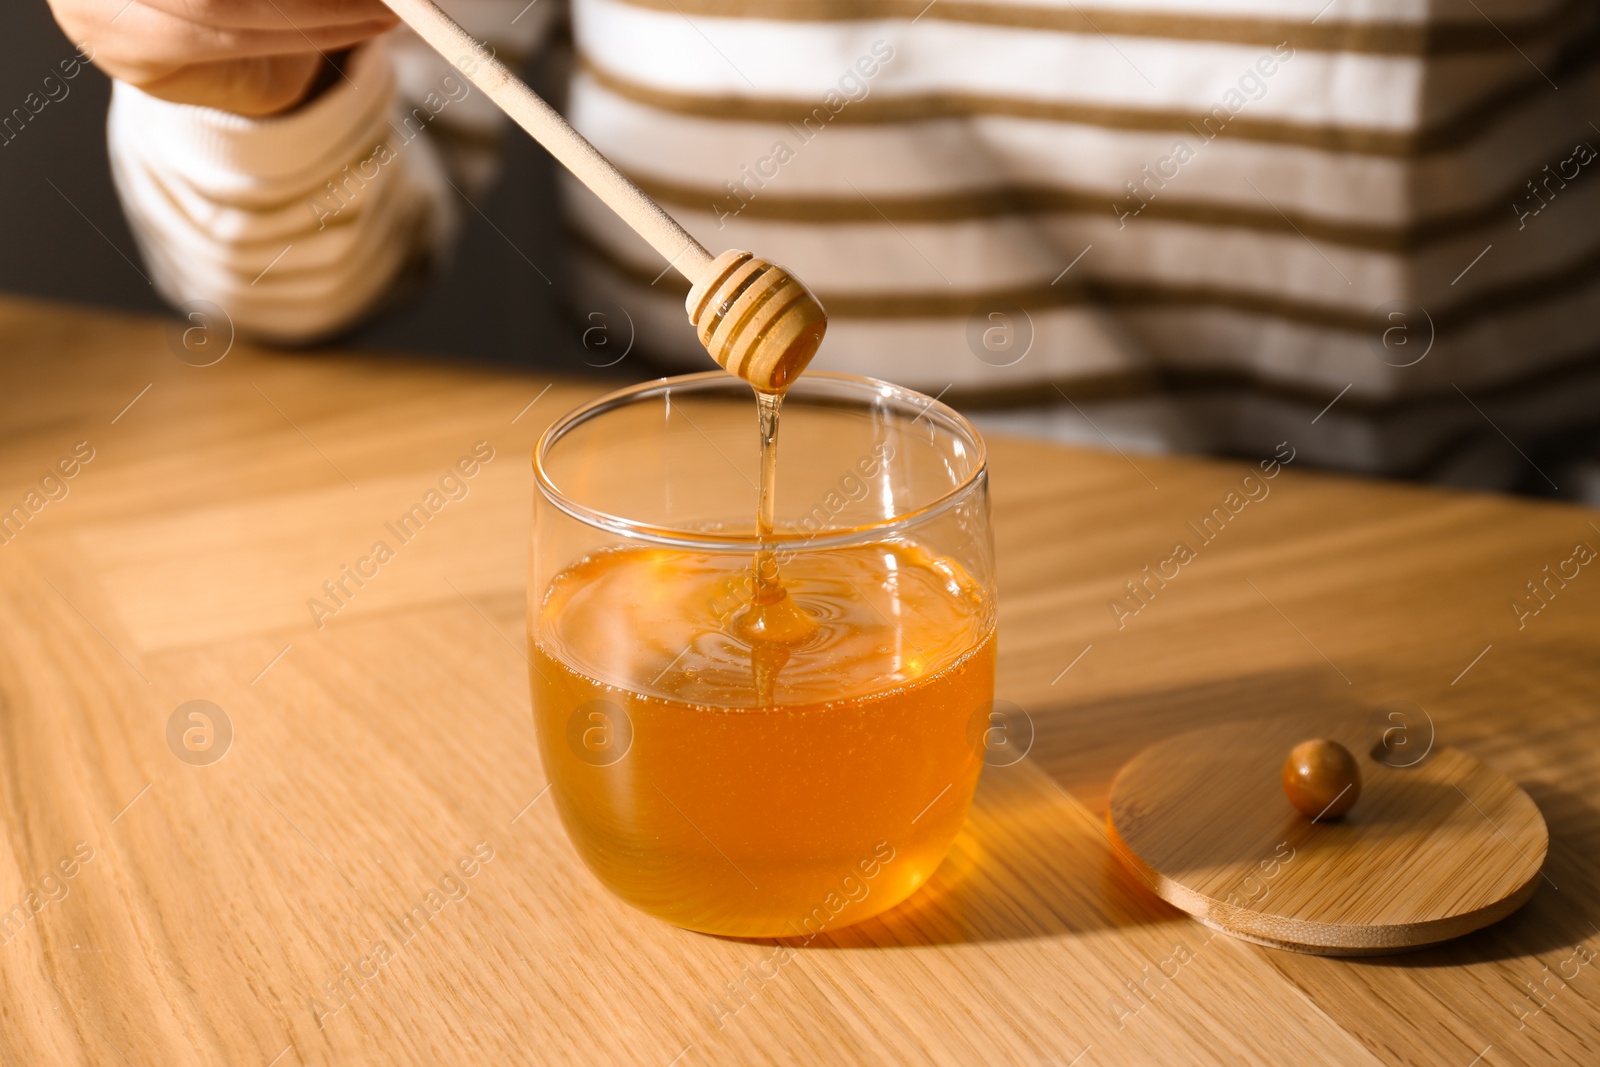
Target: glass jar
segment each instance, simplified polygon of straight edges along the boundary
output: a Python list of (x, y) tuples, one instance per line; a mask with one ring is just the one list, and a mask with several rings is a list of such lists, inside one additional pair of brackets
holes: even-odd
[[(647, 382), (590, 402), (551, 425), (537, 445), (528, 624), (533, 705), (544, 767), (569, 838), (594, 874), (624, 901), (677, 925), (721, 935), (810, 937), (880, 913), (911, 895), (938, 867), (962, 825), (979, 777), (994, 691), (995, 601), (984, 444), (969, 421), (937, 401), (892, 384), (841, 374), (808, 372), (788, 393), (782, 405), (774, 533), (763, 543), (755, 522), (759, 455), (756, 406), (749, 386), (719, 371)], [(750, 609), (752, 560), (763, 549), (777, 564), (783, 593), (805, 616), (805, 637), (778, 642), (752, 638), (736, 622)]]

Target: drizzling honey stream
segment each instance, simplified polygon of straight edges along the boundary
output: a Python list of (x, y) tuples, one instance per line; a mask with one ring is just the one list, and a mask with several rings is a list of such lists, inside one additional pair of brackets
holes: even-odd
[(792, 648), (815, 635), (817, 624), (789, 595), (782, 582), (777, 559), (769, 547), (774, 538), (777, 444), (783, 395), (814, 357), (826, 330), (826, 316), (819, 302), (800, 281), (781, 267), (736, 249), (718, 256), (703, 282), (691, 288), (685, 307), (701, 341), (719, 365), (749, 382), (756, 392), (760, 449), (757, 525), (759, 546), (752, 562), (751, 601), (730, 620), (732, 633), (749, 643), (757, 694), (763, 706), (773, 705), (777, 674), (788, 660)]
[(790, 595), (782, 582), (778, 559), (769, 547), (774, 537), (777, 449), (782, 392), (756, 391), (760, 440), (760, 465), (757, 508), (758, 548), (752, 562), (750, 602), (731, 619), (734, 633), (750, 644), (752, 669), (756, 691), (763, 707), (775, 704), (776, 677), (789, 658), (790, 648), (816, 635), (817, 623)]

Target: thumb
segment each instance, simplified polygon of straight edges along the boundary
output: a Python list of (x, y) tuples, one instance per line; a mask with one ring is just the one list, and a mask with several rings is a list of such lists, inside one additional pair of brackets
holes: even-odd
[(146, 93), (171, 102), (210, 107), (252, 117), (262, 117), (288, 110), (301, 102), (315, 81), (324, 60), (320, 53), (310, 53), (256, 57), (187, 65), (139, 86)]

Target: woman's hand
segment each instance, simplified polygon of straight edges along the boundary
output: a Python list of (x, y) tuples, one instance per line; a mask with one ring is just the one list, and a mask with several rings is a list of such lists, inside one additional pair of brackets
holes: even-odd
[(266, 116), (299, 105), (325, 66), (325, 55), (348, 48), (392, 28), (399, 20), (378, 0), (49, 0), (54, 16), (67, 35), (107, 74), (168, 101), (212, 107), (249, 116)]

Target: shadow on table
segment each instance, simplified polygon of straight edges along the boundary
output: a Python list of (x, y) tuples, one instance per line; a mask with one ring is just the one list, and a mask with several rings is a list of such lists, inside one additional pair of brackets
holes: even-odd
[(1137, 925), (1179, 921), (1183, 914), (1140, 887), (1113, 856), (1100, 814), (1089, 811), (1054, 785), (1047, 775), (1025, 760), (1011, 767), (987, 767), (967, 822), (945, 861), (923, 888), (889, 913), (815, 940), (810, 947), (850, 948), (1007, 941), (1080, 935)]
[(1140, 749), (1161, 738), (1206, 724), (1264, 715), (1281, 708), (1327, 707), (1329, 716), (1347, 718), (1362, 708), (1312, 675), (1284, 672), (1206, 685), (1091, 702), (1068, 703), (1028, 709), (1035, 730), (1029, 757), (1010, 767), (987, 766), (969, 820), (947, 859), (923, 889), (891, 912), (811, 942), (813, 946), (841, 948), (1019, 940), (1074, 935), (1138, 925), (1187, 921), (1186, 915), (1158, 898), (1116, 858), (1104, 824), (1110, 784), (1120, 766)]
[(1108, 806), (1112, 782), (1118, 770), (1141, 750), (1164, 739), (1207, 726), (1242, 720), (1277, 720), (1289, 713), (1308, 730), (1328, 732), (1354, 718), (1362, 719), (1373, 709), (1332, 671), (1307, 669), (1264, 672), (1210, 683), (1126, 694), (1100, 700), (1055, 704), (1028, 709), (1036, 731), (1030, 759), (1088, 807), (1103, 814)]
[[(1280, 720), (1288, 709), (1312, 736), (1366, 717), (1373, 709), (1328, 671), (1277, 671), (1199, 686), (1029, 709), (1036, 730), (1030, 757), (1011, 767), (987, 767), (972, 812), (949, 857), (922, 891), (884, 915), (815, 940), (809, 948), (848, 948), (1007, 941), (1077, 935), (1138, 925), (1189, 921), (1184, 913), (1162, 901), (1115, 857), (1104, 823), (1112, 782), (1119, 768), (1145, 746), (1178, 733), (1232, 720)], [(1600, 929), (1591, 928), (1586, 857), (1600, 845), (1600, 813), (1579, 797), (1546, 787), (1528, 786), (1550, 825), (1552, 844), (1547, 880), (1527, 907), (1497, 925), (1438, 948), (1363, 961), (1372, 966), (1453, 966), (1472, 961), (1523, 956), (1568, 947), (1588, 935), (1600, 949)], [(1555, 890), (1564, 878), (1572, 888)]]

